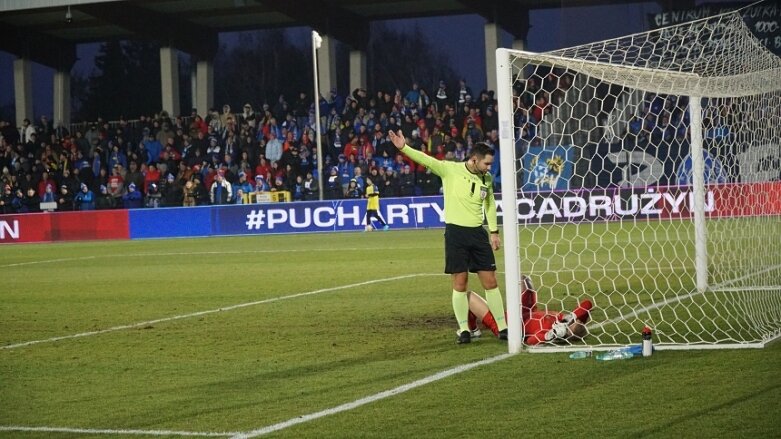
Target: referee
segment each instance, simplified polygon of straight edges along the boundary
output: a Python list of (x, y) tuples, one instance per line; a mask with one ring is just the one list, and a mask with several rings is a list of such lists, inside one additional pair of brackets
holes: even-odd
[[(496, 205), (493, 192), (493, 179), (489, 172), (494, 159), (494, 150), (484, 142), (476, 143), (472, 148), (465, 162), (440, 161), (408, 146), (401, 130), (396, 133), (389, 131), (389, 138), (398, 150), (415, 162), (428, 168), (442, 179), (444, 192), (445, 216), (445, 273), (451, 274), (452, 286), (452, 304), (459, 327), (457, 340), (458, 344), (471, 342), (471, 334), (468, 327), (469, 302), (468, 297), (468, 272), (477, 273), (485, 292), (489, 310), (495, 316), (500, 340), (507, 340), (507, 328), (502, 298), (495, 275), (496, 266), (493, 251), (500, 248), (500, 240), (498, 232)], [(487, 219), (490, 235), (483, 227), (484, 217)]]

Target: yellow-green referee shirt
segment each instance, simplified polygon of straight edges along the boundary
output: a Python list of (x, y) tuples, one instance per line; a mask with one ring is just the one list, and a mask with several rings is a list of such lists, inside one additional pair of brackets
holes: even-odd
[(487, 219), (489, 230), (493, 231), (497, 230), (497, 216), (496, 205), (493, 190), (493, 178), (488, 172), (483, 176), (473, 173), (467, 169), (465, 162), (440, 161), (406, 145), (403, 151), (410, 159), (428, 168), (442, 179), (443, 185), (445, 205), (445, 223), (466, 227), (473, 227), (482, 226), (484, 218)]

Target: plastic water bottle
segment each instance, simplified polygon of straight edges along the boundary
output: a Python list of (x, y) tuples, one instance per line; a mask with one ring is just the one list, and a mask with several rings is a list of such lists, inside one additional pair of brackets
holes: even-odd
[(652, 338), (652, 333), (651, 329), (647, 326), (645, 326), (642, 332), (642, 356), (647, 357), (651, 356), (653, 351)]
[(569, 356), (570, 359), (581, 359), (590, 357), (593, 353), (590, 351), (578, 351), (571, 353)]
[(631, 348), (620, 348), (596, 355), (595, 359), (599, 361), (625, 360), (634, 357), (634, 355), (630, 349)]

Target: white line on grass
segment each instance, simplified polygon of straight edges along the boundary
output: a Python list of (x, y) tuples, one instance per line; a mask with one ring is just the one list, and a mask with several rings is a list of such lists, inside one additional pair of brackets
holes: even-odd
[(292, 426), (335, 414), (351, 410), (370, 403), (406, 392), (413, 389), (417, 388), (451, 376), (462, 373), (477, 367), (497, 362), (512, 357), (514, 354), (507, 353), (479, 361), (458, 366), (451, 368), (401, 386), (331, 408), (290, 419), (289, 420), (251, 431), (234, 435), (232, 439), (246, 439), (256, 437), (287, 428)]
[[(333, 248), (314, 248), (310, 249), (291, 249), (269, 250), (237, 250), (215, 251), (176, 252), (140, 253), (123, 253), (64, 258), (23, 262), (0, 265), (0, 268), (4, 268), (60, 262), (77, 261), (102, 258), (150, 257), (204, 255), (221, 255), (226, 254), (230, 255), (243, 254), (295, 253), (326, 252), (334, 252)], [(421, 250), (435, 247), (417, 247), (392, 247), (386, 249), (399, 250)], [(374, 249), (363, 247), (351, 247), (347, 248), (340, 248), (339, 251), (360, 251), (364, 250), (369, 251)]]
[(491, 364), (509, 358), (515, 354), (506, 353), (497, 356), (451, 368), (401, 386), (334, 407), (247, 432), (197, 432), (158, 430), (121, 429), (98, 429), (50, 427), (0, 426), (0, 431), (38, 432), (119, 435), (179, 436), (202, 437), (230, 437), (238, 439), (253, 438), (296, 425), (349, 410), (405, 392), (481, 366)]
[(589, 329), (600, 329), (609, 324), (614, 324), (625, 320), (630, 317), (636, 318), (641, 314), (697, 296), (705, 293), (717, 291), (727, 286), (734, 284), (743, 280), (781, 268), (781, 264), (772, 266), (756, 272), (750, 273), (740, 277), (720, 283), (703, 291), (694, 291), (688, 294), (667, 299), (661, 302), (655, 303), (649, 306), (640, 308), (606, 321), (597, 324), (589, 325)]
[(200, 437), (227, 437), (234, 436), (241, 433), (231, 432), (196, 432), (163, 430), (149, 430), (127, 429), (94, 429), (78, 428), (56, 427), (36, 427), (14, 426), (0, 426), (0, 431), (36, 432), (59, 433), (93, 434), (116, 435), (133, 435), (156, 436), (177, 436)]
[[(256, 437), (287, 428), (299, 424), (353, 409), (369, 403), (405, 392), (455, 374), (463, 372), (479, 366), (496, 362), (510, 357), (515, 354), (503, 354), (488, 359), (452, 368), (402, 386), (328, 409), (306, 415), (301, 416), (282, 422), (248, 432), (235, 435), (232, 439), (244, 439)], [(662, 306), (692, 297), (701, 293), (695, 291), (687, 295), (674, 298), (639, 310), (635, 310), (631, 313), (622, 315), (614, 319), (594, 326), (601, 327), (609, 323), (615, 323), (625, 319)], [(756, 275), (779, 268), (781, 264), (773, 267), (732, 280), (720, 284), (714, 288), (726, 286)]]
[[(76, 429), (45, 427), (30, 427), (0, 426), (0, 431), (33, 431), (96, 434), (130, 434), (196, 436), (230, 436), (234, 439), (247, 439), (260, 436), (324, 417), (354, 409), (440, 380), (472, 369), (477, 367), (494, 363), (516, 355), (507, 353), (479, 361), (454, 367), (398, 387), (334, 407), (294, 418), (275, 424), (247, 432), (235, 433), (184, 432), (157, 430), (119, 430), (97, 429)], [(436, 274), (420, 273), (370, 281), (338, 287), (334, 287), (254, 302), (236, 305), (230, 307), (173, 317), (86, 333), (1, 347), (5, 349), (67, 338), (72, 338), (140, 326), (146, 324), (173, 320), (266, 303), (380, 282)], [(696, 291), (687, 295), (674, 298), (619, 316), (594, 327), (601, 327), (609, 323), (615, 323), (662, 306), (692, 297), (701, 293)], [(781, 264), (715, 286), (714, 290), (762, 273), (780, 268)]]
[(24, 262), (1, 265), (0, 268), (16, 267), (21, 266), (41, 264), (61, 262), (76, 261), (95, 259), (97, 256), (86, 256), (84, 257), (62, 258), (45, 260)]
[(284, 296), (244, 303), (202, 311), (168, 317), (124, 325), (116, 326), (105, 329), (61, 336), (53, 337), (46, 339), (35, 340), (8, 345), (0, 346), (0, 349), (11, 349), (44, 343), (84, 337), (140, 327), (165, 322), (195, 317), (252, 306), (319, 294), (322, 293), (363, 286), (378, 283), (391, 281), (421, 276), (437, 276), (440, 274), (422, 273), (417, 273), (386, 278), (370, 280), (368, 281), (326, 288)]

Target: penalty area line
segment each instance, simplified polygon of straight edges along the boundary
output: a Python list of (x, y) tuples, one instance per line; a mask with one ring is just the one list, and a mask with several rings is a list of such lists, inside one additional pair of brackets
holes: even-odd
[(231, 437), (241, 433), (231, 432), (196, 432), (165, 430), (148, 430), (126, 429), (97, 429), (79, 428), (57, 427), (39, 427), (17, 426), (0, 426), (0, 431), (31, 432), (62, 433), (88, 434), (99, 435), (132, 435), (155, 436), (172, 436), (195, 437)]
[(71, 339), (79, 338), (141, 327), (154, 324), (202, 316), (222, 312), (230, 311), (242, 308), (292, 299), (340, 290), (353, 288), (378, 283), (398, 280), (422, 276), (437, 276), (440, 274), (422, 273), (417, 273), (380, 279), (376, 279), (357, 283), (326, 288), (300, 293), (233, 305), (202, 311), (168, 317), (129, 324), (116, 326), (104, 329), (42, 339), (0, 346), (0, 350), (7, 350), (39, 344)]
[(491, 364), (511, 357), (516, 354), (505, 353), (497, 356), (447, 369), (430, 376), (372, 395), (327, 409), (294, 418), (275, 424), (247, 432), (235, 434), (231, 439), (247, 439), (260, 436), (328, 416), (348, 411), (383, 399), (404, 393), (408, 391), (481, 366)]

